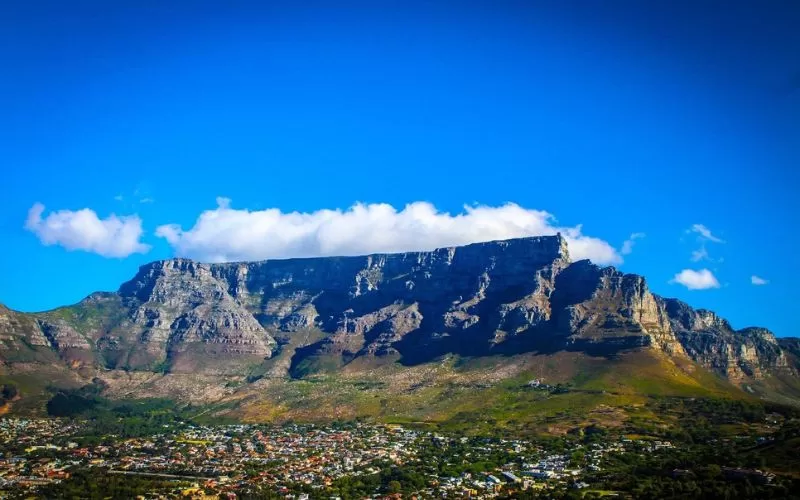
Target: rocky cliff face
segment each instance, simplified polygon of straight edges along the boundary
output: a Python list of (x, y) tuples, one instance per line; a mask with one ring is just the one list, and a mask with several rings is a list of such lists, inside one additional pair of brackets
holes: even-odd
[(35, 319), (29, 315), (12, 311), (0, 304), (0, 367), (11, 363), (42, 362), (56, 362), (57, 358), (52, 351), (54, 347), (38, 325)]
[(136, 331), (136, 340), (139, 348), (135, 353), (135, 362), (149, 363), (158, 362), (162, 368), (179, 371), (201, 371), (210, 367), (227, 372), (226, 366), (235, 370), (270, 357), (275, 341), (244, 305), (230, 294), (228, 284), (214, 275), (210, 266), (181, 259), (155, 262), (141, 268), (134, 279), (122, 285), (118, 293), (128, 310), (129, 329)]
[(795, 370), (800, 370), (800, 338), (794, 337), (786, 337), (778, 339), (779, 345), (787, 358), (791, 366), (793, 366)]
[(685, 356), (685, 351), (673, 333), (668, 315), (658, 297), (650, 292), (643, 277), (631, 274), (624, 274), (611, 267), (601, 268), (586, 261), (579, 261), (567, 268), (557, 279), (554, 300), (557, 311), (556, 328), (569, 333), (572, 340), (585, 339), (601, 341), (616, 337), (625, 337), (632, 345), (652, 346), (670, 355)]
[(115, 293), (95, 294), (75, 306), (30, 316), (0, 309), (0, 356), (8, 360), (15, 345), (36, 345), (72, 363), (138, 370), (246, 374), (292, 343), (294, 349), (287, 369), (296, 376), (317, 370), (336, 370), (352, 362), (418, 364), (449, 353), (473, 356), (501, 353), (583, 350), (593, 355), (612, 355), (624, 349), (655, 349), (673, 358), (690, 359), (734, 381), (763, 378), (775, 373), (797, 373), (771, 332), (757, 328), (736, 329), (710, 311), (696, 310), (674, 299), (663, 299), (651, 293), (643, 277), (596, 266), (587, 261), (570, 262), (566, 241), (560, 235), (500, 241), (422, 252), (351, 257), (275, 260), (249, 263), (203, 264), (184, 259), (154, 262), (145, 266)]
[(709, 310), (695, 309), (676, 299), (662, 299), (662, 303), (670, 318), (673, 330), (692, 358), (706, 367), (735, 381), (751, 378), (759, 379), (770, 373), (791, 373), (795, 370), (790, 367), (786, 356), (772, 333), (766, 329), (753, 327), (734, 330), (728, 322)]

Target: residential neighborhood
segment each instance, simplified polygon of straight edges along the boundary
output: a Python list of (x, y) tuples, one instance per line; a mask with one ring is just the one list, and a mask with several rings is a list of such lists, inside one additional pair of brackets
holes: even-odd
[[(76, 471), (92, 470), (111, 475), (138, 476), (168, 481), (174, 485), (165, 494), (169, 497), (214, 497), (235, 498), (238, 492), (266, 490), (287, 497), (330, 497), (330, 488), (343, 479), (370, 476), (409, 466), (423, 473), (422, 485), (414, 495), (421, 497), (489, 497), (530, 489), (539, 490), (556, 487), (588, 488), (584, 474), (601, 470), (606, 455), (634, 452), (655, 452), (672, 447), (670, 442), (622, 440), (605, 443), (575, 444), (574, 448), (556, 453), (528, 441), (458, 436), (410, 429), (399, 425), (376, 425), (364, 423), (333, 424), (326, 426), (305, 424), (267, 425), (163, 425), (163, 432), (145, 437), (123, 438), (116, 436), (88, 439), (81, 437), (82, 423), (61, 419), (0, 419), (0, 474), (0, 498), (17, 493), (33, 493), (46, 486), (61, 483)], [(385, 492), (375, 491), (373, 497), (383, 497)]]

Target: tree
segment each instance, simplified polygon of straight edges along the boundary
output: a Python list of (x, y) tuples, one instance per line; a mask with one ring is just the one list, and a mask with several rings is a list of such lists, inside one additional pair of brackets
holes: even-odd
[(0, 398), (6, 401), (11, 400), (16, 397), (18, 392), (16, 387), (10, 384), (2, 385), (2, 389), (0, 392)]

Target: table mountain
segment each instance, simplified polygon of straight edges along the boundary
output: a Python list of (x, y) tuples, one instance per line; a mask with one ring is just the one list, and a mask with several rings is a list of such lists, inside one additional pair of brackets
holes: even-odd
[(42, 313), (26, 314), (0, 308), (0, 358), (7, 373), (27, 363), (62, 364), (72, 370), (111, 370), (219, 376), (260, 374), (272, 377), (303, 377), (316, 373), (336, 374), (353, 366), (369, 369), (390, 364), (400, 370), (454, 355), (466, 358), (569, 352), (608, 358), (633, 350), (652, 352), (672, 362), (701, 367), (739, 385), (776, 377), (797, 377), (796, 354), (789, 355), (770, 331), (754, 327), (737, 330), (714, 313), (650, 293), (645, 278), (583, 261), (571, 262), (565, 238), (558, 235), (489, 242), (422, 252), (346, 257), (307, 258), (238, 263), (204, 264), (182, 258), (148, 263), (115, 293), (95, 293), (75, 305)]

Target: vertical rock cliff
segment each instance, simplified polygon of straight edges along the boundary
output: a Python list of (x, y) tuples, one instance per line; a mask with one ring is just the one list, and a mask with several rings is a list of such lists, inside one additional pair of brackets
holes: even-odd
[(556, 326), (561, 330), (568, 332), (573, 339), (584, 339), (600, 341), (616, 338), (633, 346), (652, 346), (674, 356), (686, 356), (683, 347), (674, 334), (668, 315), (659, 298), (650, 292), (643, 277), (632, 274), (623, 274), (612, 267), (602, 268), (585, 260), (574, 263), (561, 274), (557, 280), (554, 301), (557, 307)]

